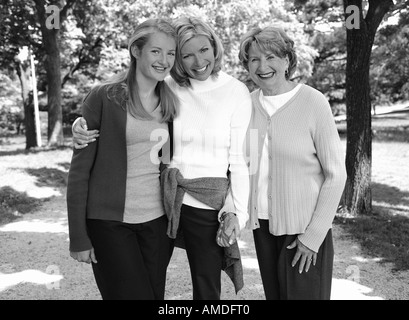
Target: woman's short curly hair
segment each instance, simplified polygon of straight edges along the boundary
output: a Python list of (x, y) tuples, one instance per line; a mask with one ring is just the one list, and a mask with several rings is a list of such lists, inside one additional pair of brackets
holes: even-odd
[(181, 17), (173, 23), (177, 34), (177, 44), (175, 64), (170, 73), (172, 77), (180, 86), (189, 87), (190, 85), (189, 76), (183, 66), (181, 54), (181, 49), (186, 42), (199, 35), (204, 36), (208, 38), (213, 48), (215, 59), (215, 64), (213, 69), (211, 75), (217, 75), (222, 68), (222, 62), (224, 51), (222, 43), (219, 37), (215, 33), (209, 25), (202, 20), (196, 17)]
[(248, 72), (248, 53), (251, 46), (256, 45), (263, 52), (270, 52), (281, 58), (289, 57), (289, 64), (288, 71), (286, 74), (286, 79), (290, 79), (296, 70), (297, 62), (297, 56), (294, 47), (294, 41), (285, 33), (283, 29), (277, 27), (269, 26), (264, 28), (257, 27), (253, 28), (244, 35), (240, 41), (239, 54), (239, 59), (244, 67)]

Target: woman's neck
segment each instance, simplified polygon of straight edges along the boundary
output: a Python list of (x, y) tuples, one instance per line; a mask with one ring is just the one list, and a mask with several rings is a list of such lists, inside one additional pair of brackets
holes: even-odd
[(138, 77), (138, 75), (137, 74), (138, 91), (139, 97), (144, 108), (147, 112), (152, 112), (157, 106), (159, 102), (159, 99), (157, 95), (155, 90), (158, 83), (157, 81), (147, 81), (147, 79), (142, 77)]
[(263, 88), (261, 89), (263, 93), (264, 96), (273, 96), (283, 94), (288, 92), (295, 88), (297, 84), (293, 82), (289, 81), (286, 80), (286, 81), (279, 84), (280, 85), (275, 86), (272, 88)]
[(155, 89), (158, 83), (158, 81), (152, 79), (148, 79), (141, 74), (136, 73), (136, 80), (138, 85), (140, 98), (141, 97), (148, 97), (152, 95), (155, 91)]

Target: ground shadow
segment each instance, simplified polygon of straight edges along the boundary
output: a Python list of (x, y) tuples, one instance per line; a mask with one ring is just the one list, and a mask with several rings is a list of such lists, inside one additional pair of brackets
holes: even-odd
[[(68, 172), (54, 168), (41, 167), (43, 168), (35, 168), (37, 169), (30, 168), (24, 169), (27, 173), (37, 178), (35, 185), (39, 187), (48, 187), (61, 188), (66, 187), (68, 174)], [(62, 163), (64, 167), (69, 167), (69, 163)]]
[(56, 164), (62, 167), (68, 171), (70, 168), (70, 164), (71, 166), (70, 162), (63, 162)]
[(9, 156), (25, 154), (25, 155), (30, 154), (34, 154), (42, 152), (47, 152), (51, 151), (67, 149), (68, 148), (72, 148), (71, 143), (64, 143), (64, 145), (63, 146), (53, 147), (41, 147), (26, 149), (21, 149), (23, 148), (18, 149), (2, 151), (0, 151), (0, 156)]
[(360, 243), (364, 253), (373, 256), (382, 258), (379, 263), (384, 263), (388, 262), (393, 263), (393, 271), (400, 271), (409, 270), (409, 210), (409, 192), (402, 191), (393, 186), (373, 182), (372, 186), (374, 203), (376, 202), (381, 204), (373, 204), (372, 214), (355, 217), (346, 217), (338, 214), (335, 221), (345, 232)]
[[(371, 184), (372, 192), (372, 196), (374, 201), (385, 203), (390, 206), (396, 206), (409, 207), (409, 191), (403, 191), (396, 187), (380, 183), (372, 182)], [(407, 210), (405, 215), (409, 216), (409, 212)]]
[(402, 142), (409, 143), (409, 126), (398, 126), (396, 127), (391, 127), (374, 129), (372, 130), (373, 134), (373, 139), (374, 141), (385, 142)]
[(51, 198), (43, 198), (39, 199), (28, 196), (26, 192), (20, 192), (8, 186), (0, 187), (0, 225), (13, 221), (19, 218), (23, 215), (34, 211), (46, 201), (47, 201)]

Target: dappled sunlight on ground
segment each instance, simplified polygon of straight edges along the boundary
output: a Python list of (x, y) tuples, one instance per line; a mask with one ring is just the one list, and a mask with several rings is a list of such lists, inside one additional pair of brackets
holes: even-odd
[(258, 271), (259, 267), (258, 262), (256, 258), (249, 257), (247, 256), (243, 256), (242, 258), (242, 262), (243, 268), (252, 269), (257, 269)]
[(362, 285), (355, 281), (350, 280), (346, 279), (337, 279), (333, 278), (331, 296), (331, 300), (384, 300), (382, 297), (373, 296), (367, 295), (372, 293), (373, 289)]
[(380, 262), (385, 259), (381, 258), (372, 258), (370, 259), (358, 256), (354, 256), (356, 257), (351, 257), (351, 260), (355, 260), (355, 261), (364, 263), (369, 262)]
[(37, 183), (38, 178), (34, 176), (27, 176), (27, 174), (23, 172), (20, 172), (20, 169), (9, 169), (2, 173), (2, 178), (0, 182), (0, 187), (8, 186), (19, 192), (26, 193), (27, 196), (38, 199), (47, 198), (54, 196), (61, 196), (61, 191), (57, 188), (46, 186), (38, 186)]
[(58, 289), (59, 285), (59, 281), (63, 279), (62, 275), (58, 274), (58, 269), (52, 266), (47, 269), (46, 273), (38, 270), (29, 269), (24, 271), (6, 274), (0, 272), (0, 292), (22, 283), (30, 283), (40, 285), (45, 285), (49, 289)]
[(0, 227), (0, 232), (25, 232), (48, 233), (64, 233), (68, 234), (67, 219), (63, 218), (58, 219), (48, 220), (40, 219), (25, 220), (9, 223), (4, 225)]
[[(373, 205), (375, 208), (375, 206), (385, 210), (387, 210), (395, 214), (399, 214), (400, 215), (409, 217), (409, 205), (405, 204), (393, 204), (385, 202), (377, 201), (373, 201)], [(405, 203), (409, 203), (409, 198), (405, 197), (400, 200), (407, 202)]]

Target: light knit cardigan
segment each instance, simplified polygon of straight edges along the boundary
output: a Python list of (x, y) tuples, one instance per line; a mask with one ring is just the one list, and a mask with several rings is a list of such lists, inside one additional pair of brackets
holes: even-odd
[(252, 93), (253, 111), (248, 131), (247, 152), (250, 157), (251, 192), (249, 202), (249, 211), (250, 217), (248, 226), (252, 229), (259, 229), (257, 201), (258, 193), (257, 187), (258, 181), (258, 167), (263, 144), (267, 134), (269, 155), (262, 155), (270, 157), (269, 170), (268, 200), (269, 228), (270, 233), (277, 236), (291, 234), (299, 234), (298, 239), (311, 250), (317, 252), (332, 224), (346, 182), (345, 156), (329, 104), (324, 95), (317, 90), (304, 84), (300, 89), (289, 101), (270, 117), (259, 102), (259, 89)]

